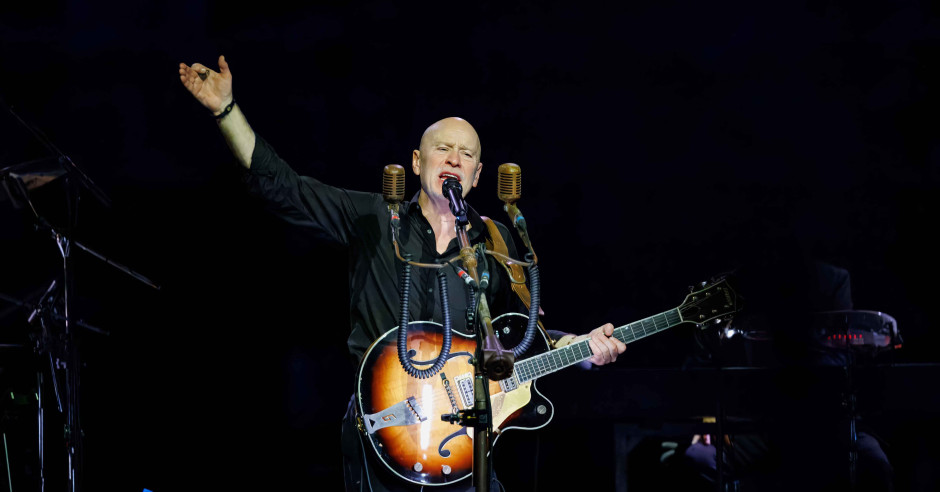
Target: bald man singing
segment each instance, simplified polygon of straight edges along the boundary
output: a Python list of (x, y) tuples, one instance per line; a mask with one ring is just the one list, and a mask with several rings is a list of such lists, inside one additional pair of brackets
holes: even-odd
[[(400, 309), (399, 277), (402, 262), (395, 255), (388, 219), (389, 211), (382, 195), (336, 188), (294, 172), (250, 126), (233, 97), (232, 72), (224, 57), (219, 57), (217, 71), (201, 64), (179, 64), (179, 76), (184, 87), (211, 112), (237, 161), (247, 170), (247, 182), (252, 192), (264, 198), (276, 215), (293, 224), (314, 229), (321, 238), (341, 244), (348, 250), (351, 268), (349, 276), (349, 309), (351, 329), (348, 341), (349, 352), (358, 363), (373, 342), (398, 324)], [(454, 216), (441, 188), (445, 179), (452, 178), (461, 183), (464, 197), (477, 185), (482, 168), (480, 140), (474, 128), (462, 118), (449, 117), (429, 125), (412, 156), (412, 170), (420, 179), (420, 191), (401, 208), (399, 247), (419, 263), (435, 263), (452, 257), (459, 252)], [(366, 449), (358, 426), (355, 405), (351, 401), (343, 425), (344, 473), (347, 490), (418, 490), (422, 487), (408, 482), (379, 464), (371, 449)], [(413, 272), (409, 310), (411, 320), (443, 321), (436, 269), (418, 269)], [(598, 366), (615, 361), (627, 346), (611, 336), (614, 327), (608, 323), (582, 336), (558, 333), (556, 347), (587, 338), (593, 355), (590, 361)], [(486, 298), (494, 315), (507, 312), (526, 312), (510, 286), (509, 274), (489, 256), (491, 279)], [(466, 285), (452, 268), (444, 269), (451, 313), (466, 313), (470, 299)], [(475, 245), (490, 238), (485, 222), (472, 208), (468, 210), (470, 243)], [(501, 239), (507, 245), (509, 256), (519, 258), (508, 228), (496, 223)], [(472, 490), (472, 480), (466, 479), (434, 490)], [(467, 332), (465, 316), (452, 316), (454, 330)]]

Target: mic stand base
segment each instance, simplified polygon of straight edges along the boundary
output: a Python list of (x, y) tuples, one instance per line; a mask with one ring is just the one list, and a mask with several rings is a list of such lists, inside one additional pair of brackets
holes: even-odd
[(475, 400), (473, 409), (461, 410), (453, 414), (445, 414), (441, 416), (441, 420), (454, 424), (474, 428), (473, 455), (473, 466), (472, 470), (474, 490), (478, 492), (488, 492), (490, 488), (491, 476), (489, 459), (490, 455), (492, 428), (491, 409), (489, 393), (489, 384), (479, 365), (480, 357), (475, 357), (474, 362), (475, 371), (474, 382), (474, 390)]

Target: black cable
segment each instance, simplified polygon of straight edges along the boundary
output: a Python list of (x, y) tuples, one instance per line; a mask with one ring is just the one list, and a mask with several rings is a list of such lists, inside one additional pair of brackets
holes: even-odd
[(433, 366), (427, 369), (417, 369), (408, 357), (407, 342), (407, 334), (410, 293), (411, 265), (406, 261), (403, 265), (401, 296), (401, 316), (399, 321), (398, 348), (399, 361), (407, 374), (418, 379), (426, 379), (438, 373), (448, 359), (451, 347), (452, 335), (452, 321), (449, 306), (449, 300), (445, 273), (440, 269), (437, 274), (443, 317), (443, 339), (440, 353)]
[(414, 367), (408, 359), (407, 348), (407, 331), (409, 316), (410, 286), (411, 280), (411, 274), (410, 255), (406, 254), (403, 257), (407, 260), (403, 263), (402, 276), (402, 281), (400, 291), (400, 310), (398, 340), (397, 348), (400, 362), (404, 370), (410, 374)]
[(528, 253), (525, 257), (526, 261), (532, 263), (529, 268), (530, 297), (529, 316), (525, 334), (522, 341), (512, 349), (514, 357), (518, 357), (527, 351), (531, 346), (534, 340), (538, 324), (538, 319), (540, 300), (540, 279), (537, 265), (532, 261), (533, 257), (532, 253)]
[(487, 260), (485, 243), (479, 243), (476, 248), (476, 253), (478, 264), (478, 273), (479, 277), (478, 282), (479, 288), (485, 292), (488, 288), (490, 276), (489, 269), (489, 263)]
[[(478, 299), (477, 295), (478, 291), (472, 285), (468, 285), (470, 296), (470, 303), (467, 309), (466, 315), (467, 321), (467, 326), (471, 331), (474, 326), (476, 318), (476, 314), (478, 303)], [(478, 292), (482, 295), (483, 291), (482, 289)]]

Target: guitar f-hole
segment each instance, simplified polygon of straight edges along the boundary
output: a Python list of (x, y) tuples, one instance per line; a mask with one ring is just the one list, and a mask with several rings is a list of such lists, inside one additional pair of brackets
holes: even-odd
[(449, 441), (462, 435), (467, 437), (471, 437), (467, 433), (467, 428), (461, 427), (460, 429), (449, 435), (443, 439), (439, 445), (438, 450), (439, 455), (444, 458), (447, 458), (451, 456), (451, 451), (443, 449)]

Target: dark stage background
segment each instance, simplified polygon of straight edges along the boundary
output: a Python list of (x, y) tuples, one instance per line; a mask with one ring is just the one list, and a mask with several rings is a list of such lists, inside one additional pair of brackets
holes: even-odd
[[(178, 83), (178, 62), (212, 65), (224, 53), (233, 70), (236, 99), (252, 124), (297, 170), (338, 186), (378, 192), (384, 164), (407, 164), (425, 126), (445, 116), (460, 115), (477, 127), (483, 143), (484, 176), (468, 201), (484, 215), (505, 220), (495, 192), (497, 165), (516, 161), (524, 171), (523, 209), (539, 254), (547, 325), (580, 334), (605, 322), (626, 323), (678, 306), (691, 284), (781, 250), (801, 252), (850, 270), (855, 307), (895, 316), (906, 343), (887, 362), (939, 362), (933, 307), (937, 291), (935, 217), (940, 187), (940, 71), (940, 9), (934, 2), (637, 2), (600, 9), (581, 2), (407, 6), (396, 2), (285, 4), (174, 0), (166, 2), (6, 2), (0, 9), (0, 97), (82, 168), (113, 201), (107, 208), (85, 193), (74, 239), (162, 284), (158, 292), (79, 250), (74, 251), (75, 314), (111, 336), (83, 333), (86, 490), (176, 490), (318, 485), (320, 490), (340, 489), (339, 422), (353, 387), (354, 367), (346, 353), (347, 262), (344, 251), (275, 221), (244, 193), (238, 170), (210, 116)], [(0, 200), (0, 293), (31, 301), (60, 273), (60, 255), (52, 239), (33, 230), (29, 216)], [(603, 491), (614, 487), (608, 430), (591, 437), (586, 424), (569, 415), (538, 434), (544, 490), (565, 455), (579, 479)], [(28, 352), (6, 349), (0, 361), (4, 386), (14, 393), (4, 421), (23, 482), (35, 451), (30, 390), (34, 377)], [(694, 349), (693, 328), (685, 326), (633, 345), (612, 370), (682, 367)], [(915, 491), (933, 489), (938, 482), (925, 471), (937, 455), (917, 428), (888, 434), (900, 484)], [(0, 168), (50, 154), (6, 109), (0, 116)], [(27, 342), (26, 312), (1, 304), (0, 343)], [(65, 204), (61, 179), (32, 192), (43, 213), (61, 225)], [(61, 483), (62, 449), (55, 440), (47, 448), (52, 483)], [(934, 392), (933, 383), (914, 378), (911, 390)], [(554, 399), (573, 399), (571, 390), (555, 388)], [(603, 407), (588, 394), (573, 393), (581, 400)], [(514, 473), (496, 465), (511, 483)]]

